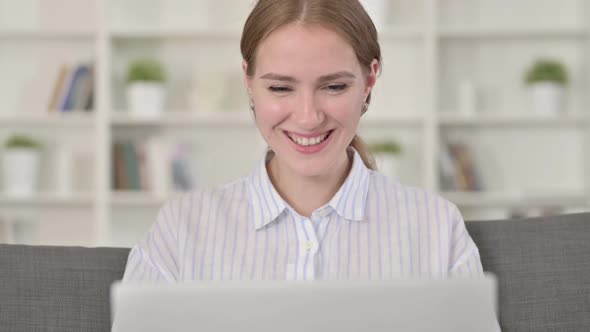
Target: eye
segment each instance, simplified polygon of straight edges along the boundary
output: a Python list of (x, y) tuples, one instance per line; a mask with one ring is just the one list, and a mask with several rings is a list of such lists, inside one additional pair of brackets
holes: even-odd
[(332, 92), (341, 92), (345, 90), (349, 86), (346, 84), (330, 84), (326, 86), (326, 90), (327, 89)]
[(289, 87), (283, 86), (270, 86), (268, 89), (272, 92), (279, 93), (283, 93), (292, 91), (293, 90)]

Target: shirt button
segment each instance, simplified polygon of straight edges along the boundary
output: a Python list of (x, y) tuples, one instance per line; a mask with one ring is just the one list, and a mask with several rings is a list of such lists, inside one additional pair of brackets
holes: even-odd
[(308, 251), (312, 250), (315, 246), (315, 241), (307, 240), (309, 241), (305, 241), (304, 246), (305, 250)]

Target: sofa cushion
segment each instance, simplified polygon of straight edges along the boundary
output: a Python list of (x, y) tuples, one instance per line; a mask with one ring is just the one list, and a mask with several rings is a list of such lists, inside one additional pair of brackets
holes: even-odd
[(0, 314), (1, 330), (6, 331), (110, 331), (109, 291), (112, 281), (122, 279), (129, 249), (108, 248), (57, 247), (41, 246), (0, 245)]
[[(469, 232), (479, 248), (484, 269), (493, 272), (498, 277), (500, 322), (504, 332), (517, 331), (590, 331), (590, 214), (569, 215), (521, 220), (505, 220), (478, 222), (466, 222)], [(108, 248), (59, 247), (0, 245), (0, 331), (26, 331), (37, 330), (60, 331), (110, 331), (109, 289), (112, 282), (122, 278), (129, 249)]]
[(499, 291), (499, 313), (502, 331), (590, 331), (590, 213), (517, 220), (506, 220), (475, 222), (466, 222), (468, 230), (479, 249), (484, 270), (493, 272), (498, 277)]

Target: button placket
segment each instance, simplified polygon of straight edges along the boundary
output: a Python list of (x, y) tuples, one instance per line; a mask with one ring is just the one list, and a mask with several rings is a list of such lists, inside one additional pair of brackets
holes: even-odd
[(302, 223), (304, 236), (302, 239), (302, 246), (304, 254), (307, 258), (307, 268), (305, 272), (305, 280), (311, 280), (315, 279), (315, 269), (316, 255), (318, 251), (318, 247), (317, 236), (315, 229), (312, 222), (309, 218), (305, 218)]

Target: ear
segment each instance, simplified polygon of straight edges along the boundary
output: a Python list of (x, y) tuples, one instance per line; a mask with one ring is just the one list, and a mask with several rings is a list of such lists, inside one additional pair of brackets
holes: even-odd
[(242, 62), (243, 78), (244, 86), (246, 87), (248, 94), (251, 94), (251, 76), (250, 78), (247, 74), (248, 64), (244, 59)]
[(379, 69), (379, 62), (377, 59), (373, 59), (373, 60), (370, 65), (370, 72), (367, 78), (367, 83), (365, 91), (365, 99), (366, 99), (375, 85), (377, 80), (377, 77)]

